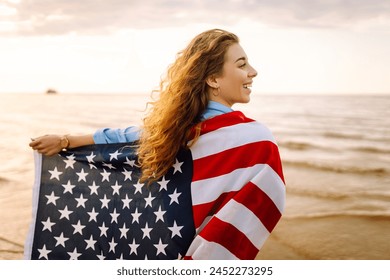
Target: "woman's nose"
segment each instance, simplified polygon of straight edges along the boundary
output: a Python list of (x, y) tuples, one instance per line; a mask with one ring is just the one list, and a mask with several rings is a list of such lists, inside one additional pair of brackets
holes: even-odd
[(255, 70), (257, 69), (254, 69), (251, 65), (250, 67), (250, 71), (248, 72), (248, 76), (252, 78), (256, 77), (258, 74), (259, 73)]

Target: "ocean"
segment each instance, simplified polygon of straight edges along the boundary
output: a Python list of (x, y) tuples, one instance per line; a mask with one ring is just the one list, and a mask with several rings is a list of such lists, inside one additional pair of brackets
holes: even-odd
[[(295, 95), (271, 96), (267, 95), (254, 97), (248, 107), (239, 105), (248, 115), (265, 124), (273, 131), (280, 147), (283, 164), (286, 169), (292, 167), (298, 170), (298, 166), (310, 171), (305, 177), (291, 180), (286, 175), (286, 181), (290, 196), (289, 213), (293, 216), (320, 216), (336, 214), (365, 215), (390, 217), (390, 96), (378, 95)], [(311, 200), (310, 207), (302, 211), (301, 199), (294, 203), (294, 196), (304, 197)]]
[[(390, 95), (270, 95), (252, 94), (251, 103), (235, 105), (234, 109), (244, 112), (247, 116), (268, 126), (274, 134), (280, 149), (287, 190), (286, 208), (280, 225), (272, 236), (284, 244), (285, 256), (281, 247), (270, 255), (265, 254), (265, 258), (390, 258), (389, 245), (390, 235), (388, 230), (390, 215)], [(93, 133), (96, 129), (104, 127), (123, 127), (140, 124), (145, 111), (146, 102), (150, 100), (150, 94), (79, 94), (59, 94), (55, 95), (33, 94), (1, 94), (0, 109), (0, 153), (1, 157), (0, 174), (0, 246), (10, 246), (10, 254), (3, 258), (14, 258), (12, 249), (20, 255), (31, 217), (31, 190), (34, 179), (33, 151), (27, 146), (31, 138), (46, 134), (80, 134)], [(367, 235), (376, 234), (377, 242), (369, 248), (358, 248), (362, 242), (358, 239), (353, 245), (337, 255), (338, 242), (329, 252), (319, 249), (315, 240), (310, 246), (309, 239), (318, 233), (318, 222), (333, 218), (331, 227), (351, 224), (344, 232), (350, 238), (357, 238), (355, 225), (357, 218), (368, 231), (362, 233), (361, 240)], [(308, 249), (304, 251), (304, 238)], [(313, 222), (317, 225), (312, 230)], [(370, 253), (371, 247), (376, 248)]]

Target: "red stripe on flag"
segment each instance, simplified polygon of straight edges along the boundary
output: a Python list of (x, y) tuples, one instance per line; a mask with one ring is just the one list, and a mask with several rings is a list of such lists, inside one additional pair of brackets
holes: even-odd
[(270, 233), (272, 231), (280, 219), (282, 215), (272, 200), (267, 194), (254, 184), (250, 181), (234, 198), (234, 200), (244, 205), (254, 213), (260, 220)]
[[(283, 176), (281, 163), (279, 159), (279, 154), (277, 146), (273, 142), (267, 141), (261, 141), (243, 145), (235, 148), (230, 149), (194, 160), (193, 167), (194, 172), (192, 182), (215, 177), (229, 173), (237, 169), (242, 168), (250, 167), (256, 164), (268, 164), (284, 181)], [(209, 166), (217, 167), (219, 168), (206, 168)]]
[[(200, 135), (202, 135), (216, 130), (221, 128), (244, 123), (254, 122), (254, 120), (252, 119), (247, 118), (242, 112), (238, 111), (233, 111), (233, 112), (220, 115), (214, 117), (210, 119), (206, 120), (201, 123), (200, 122), (201, 127), (201, 131)], [(188, 139), (192, 139), (195, 135), (194, 131), (194, 127)]]
[(197, 205), (193, 205), (193, 213), (195, 228), (197, 228), (201, 226), (206, 217), (211, 216), (213, 215), (223, 207), (229, 200), (237, 194), (237, 191), (234, 191), (230, 192), (222, 193), (216, 200), (206, 203)]
[(201, 135), (221, 128), (238, 124), (253, 122), (254, 120), (247, 118), (242, 112), (238, 111), (233, 112), (214, 117), (210, 119), (203, 122), (202, 121), (201, 131)]
[(203, 238), (210, 242), (214, 242), (219, 244), (227, 249), (239, 259), (254, 259), (259, 251), (246, 236), (245, 234), (240, 231), (234, 226), (219, 219), (215, 217), (213, 217), (208, 224), (202, 231), (200, 234)]

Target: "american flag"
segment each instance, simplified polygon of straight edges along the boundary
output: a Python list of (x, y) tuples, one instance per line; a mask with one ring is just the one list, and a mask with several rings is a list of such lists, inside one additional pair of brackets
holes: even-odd
[(173, 166), (165, 176), (153, 184), (145, 185), (139, 182), (140, 170), (137, 164), (136, 143), (93, 145), (70, 150), (51, 157), (36, 154), (36, 176), (33, 201), (33, 219), (25, 248), (25, 259), (254, 259), (265, 241), (279, 220), (284, 207), (285, 188), (278, 148), (269, 130), (257, 122), (247, 118), (240, 112), (237, 111), (212, 118), (202, 123), (201, 136), (190, 149), (180, 151)]

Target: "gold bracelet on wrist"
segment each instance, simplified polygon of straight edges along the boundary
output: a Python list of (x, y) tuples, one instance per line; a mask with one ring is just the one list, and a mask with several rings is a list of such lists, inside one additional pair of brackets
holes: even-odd
[(60, 144), (62, 149), (65, 150), (69, 148), (70, 144), (70, 142), (68, 138), (68, 135), (65, 135), (61, 137), (60, 140)]

